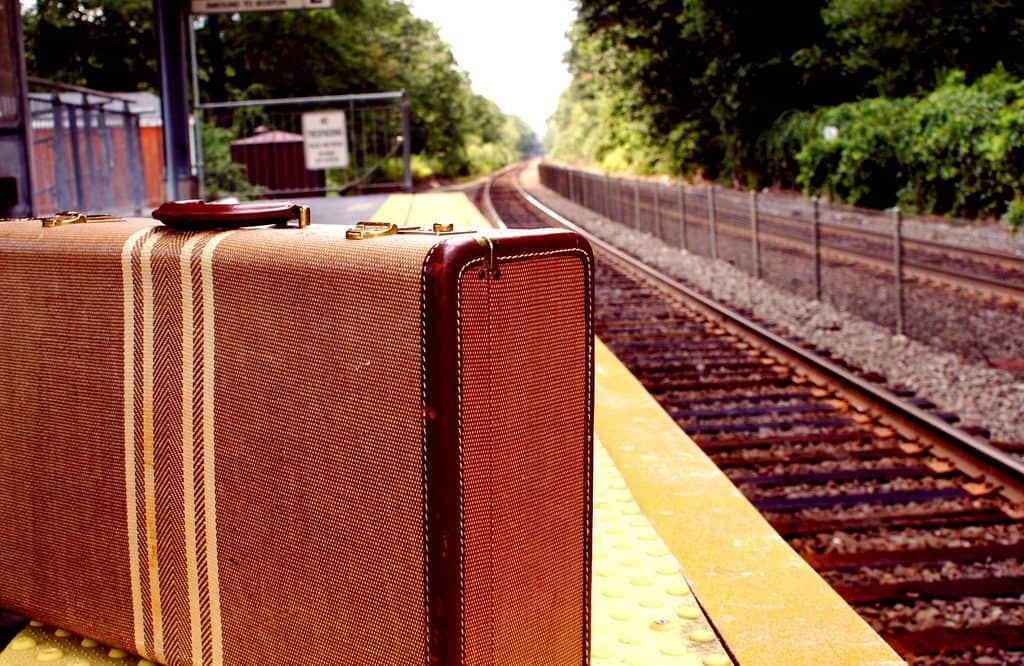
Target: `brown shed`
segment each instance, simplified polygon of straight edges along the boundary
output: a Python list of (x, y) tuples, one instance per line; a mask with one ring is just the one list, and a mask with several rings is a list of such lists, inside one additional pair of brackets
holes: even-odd
[(279, 194), (283, 196), (308, 195), (321, 195), (325, 193), (325, 172), (321, 170), (307, 170), (305, 166), (302, 135), (278, 130), (268, 130), (260, 125), (252, 136), (232, 141), (230, 145), (231, 160), (245, 166), (249, 184), (266, 188), (269, 194)]

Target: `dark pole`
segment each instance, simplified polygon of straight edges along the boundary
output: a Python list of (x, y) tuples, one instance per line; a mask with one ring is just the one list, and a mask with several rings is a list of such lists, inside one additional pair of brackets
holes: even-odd
[(682, 249), (688, 251), (687, 238), (687, 225), (685, 184), (681, 183), (679, 186), (678, 195), (679, 218), (680, 224), (680, 244)]
[(708, 188), (707, 193), (708, 198), (707, 205), (708, 209), (709, 231), (709, 236), (711, 259), (718, 260), (717, 229), (717, 223), (715, 205), (715, 185), (711, 184)]
[(188, 26), (188, 4), (183, 0), (154, 0), (154, 11), (158, 36), (160, 62), (161, 96), (165, 170), (168, 197), (172, 199), (191, 198), (193, 194), (189, 148), (189, 115), (186, 30)]
[(413, 193), (413, 175), (411, 167), (411, 134), (410, 105), (407, 93), (403, 89), (401, 100), (402, 130), (402, 141), (403, 171), (404, 175), (403, 186), (404, 190), (409, 193)]
[(660, 206), (661, 184), (656, 182), (653, 187), (654, 193), (653, 197), (654, 219), (655, 236), (661, 240), (662, 236)]
[(0, 59), (10, 65), (12, 71), (0, 81), (0, 95), (17, 104), (13, 107), (0, 111), (0, 217), (20, 217), (32, 214), (35, 197), (32, 181), (32, 166), (33, 161), (31, 119), (25, 68), (20, 6), (18, 0), (0, 0)]
[(814, 280), (815, 300), (820, 301), (822, 296), (821, 273), (820, 240), (820, 197), (815, 196), (813, 200), (812, 235)]
[(752, 261), (755, 278), (761, 279), (761, 266), (759, 242), (758, 192), (755, 190), (750, 191), (750, 214), (751, 232), (752, 254)]
[(903, 255), (902, 229), (903, 221), (902, 212), (898, 206), (893, 209), (894, 226), (893, 249), (895, 281), (896, 309), (896, 335), (904, 335), (905, 325), (904, 318)]

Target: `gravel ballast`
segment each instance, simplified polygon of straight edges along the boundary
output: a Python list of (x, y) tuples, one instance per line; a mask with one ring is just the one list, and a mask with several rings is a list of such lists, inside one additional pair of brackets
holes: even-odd
[[(610, 221), (594, 212), (570, 202), (539, 184), (536, 167), (530, 167), (521, 176), (522, 185), (538, 199), (596, 235), (646, 260), (649, 264), (717, 300), (774, 324), (784, 335), (800, 338), (819, 348), (828, 350), (863, 370), (884, 375), (891, 386), (904, 386), (933, 401), (941, 410), (957, 413), (964, 423), (987, 428), (995, 440), (1024, 441), (1024, 383), (1011, 373), (966, 360), (963, 355), (940, 350), (907, 337), (893, 335), (892, 331), (830, 305), (794, 295), (753, 277), (726, 262), (718, 262), (671, 247), (655, 237)], [(963, 323), (963, 312), (950, 313), (949, 327), (954, 330)], [(959, 230), (947, 228), (945, 235)]]

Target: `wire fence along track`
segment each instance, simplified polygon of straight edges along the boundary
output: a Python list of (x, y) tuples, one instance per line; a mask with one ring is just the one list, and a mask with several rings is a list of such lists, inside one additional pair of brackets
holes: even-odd
[[(915, 431), (906, 420), (893, 419), (893, 406), (881, 408), (823, 371), (828, 363), (803, 367), (772, 343), (744, 333), (740, 325), (672, 286), (671, 280), (658, 280), (592, 238), (597, 251), (596, 304), (598, 334), (778, 530), (900, 653), (918, 663), (972, 663), (983, 656), (1002, 664), (1024, 659), (1024, 528), (1014, 506), (994, 485), (965, 474), (946, 452), (958, 446), (954, 440), (939, 448), (935, 432)], [(548, 226), (552, 221), (517, 193), (511, 177), (497, 179), (490, 190), (497, 213), (509, 227)], [(1020, 483), (1010, 471), (1003, 478), (1005, 484)]]
[[(1024, 259), (1008, 253), (978, 250), (913, 237), (903, 232), (899, 211), (872, 211), (856, 209), (812, 199), (797, 200), (719, 187), (697, 187), (622, 179), (542, 163), (540, 167), (541, 183), (565, 197), (620, 223), (651, 234), (671, 244), (692, 252), (728, 261), (759, 277), (772, 278), (765, 260), (765, 252), (783, 252), (802, 259), (807, 271), (807, 296), (822, 298), (822, 263), (858, 262), (889, 276), (895, 293), (892, 298), (897, 329), (903, 317), (899, 303), (902, 276), (941, 282), (1024, 303)], [(870, 224), (855, 224), (844, 220), (852, 219)], [(887, 231), (879, 231), (879, 224), (890, 227)]]

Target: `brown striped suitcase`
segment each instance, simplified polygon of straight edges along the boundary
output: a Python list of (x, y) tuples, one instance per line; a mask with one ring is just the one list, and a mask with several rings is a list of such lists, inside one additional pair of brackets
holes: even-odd
[(593, 379), (591, 255), (585, 241), (568, 231), (447, 233), (368, 227), (330, 227), (187, 230), (177, 230), (142, 219), (49, 225), (31, 219), (0, 224), (0, 606), (168, 664), (584, 664), (588, 662)]

